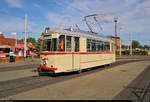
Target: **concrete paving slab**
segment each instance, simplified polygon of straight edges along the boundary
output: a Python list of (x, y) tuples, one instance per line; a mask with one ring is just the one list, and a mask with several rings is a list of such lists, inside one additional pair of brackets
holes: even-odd
[(5, 81), (10, 80), (17, 79), (21, 78), (35, 75), (37, 73), (32, 72), (33, 69), (25, 69), (23, 70), (9, 71), (4, 72), (0, 72), (0, 81)]
[(34, 100), (110, 100), (114, 98), (119, 92), (124, 89), (124, 86), (126, 86), (134, 80), (140, 73), (144, 71), (147, 66), (149, 65), (150, 61), (142, 61), (140, 62), (129, 63), (127, 64), (117, 66), (110, 69), (108, 69), (98, 72), (90, 74), (73, 79), (62, 82), (57, 83), (46, 86), (32, 90), (20, 93), (19, 94), (7, 97), (5, 99), (24, 100), (29, 100), (27, 99)]

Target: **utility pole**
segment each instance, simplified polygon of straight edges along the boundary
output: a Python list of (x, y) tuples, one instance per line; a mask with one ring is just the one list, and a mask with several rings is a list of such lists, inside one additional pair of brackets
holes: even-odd
[(26, 58), (26, 54), (27, 46), (27, 38), (26, 40), (27, 32), (27, 14), (25, 14), (25, 26), (24, 24), (25, 28), (25, 33), (24, 46), (24, 58)]
[(117, 52), (117, 18), (114, 18), (115, 26), (115, 40), (116, 50), (116, 54)]
[(122, 54), (122, 42), (120, 38), (120, 57)]
[(132, 57), (132, 41), (131, 34), (129, 34), (130, 38), (130, 54)]
[(120, 49), (119, 47), (120, 57), (122, 54), (122, 43), (120, 31), (122, 29), (120, 23), (119, 24), (119, 31), (118, 32), (120, 36)]

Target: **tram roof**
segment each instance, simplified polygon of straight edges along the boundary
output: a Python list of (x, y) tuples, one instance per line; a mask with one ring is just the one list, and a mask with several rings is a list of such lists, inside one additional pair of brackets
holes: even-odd
[(93, 33), (86, 31), (74, 29), (67, 29), (53, 28), (49, 28), (48, 33), (51, 32), (55, 32), (64, 34), (68, 35), (72, 34), (76, 36), (81, 36), (89, 38), (92, 38), (97, 40), (108, 41), (112, 41), (109, 37), (103, 36), (101, 36), (95, 33)]

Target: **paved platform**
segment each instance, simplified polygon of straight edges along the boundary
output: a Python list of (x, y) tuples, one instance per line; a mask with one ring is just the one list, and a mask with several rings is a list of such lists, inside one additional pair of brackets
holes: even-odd
[[(32, 73), (33, 69), (25, 69), (23, 70), (17, 70), (4, 72), (0, 72), (0, 82), (3, 81), (11, 80), (16, 79), (22, 78), (30, 76), (34, 76), (35, 74), (33, 71)], [(35, 69), (35, 68), (34, 67), (34, 69)]]
[(34, 60), (30, 59), (30, 60), (27, 59), (26, 61), (14, 63), (6, 63), (8, 64), (4, 63), (0, 63), (0, 68), (9, 67), (14, 67), (27, 65), (40, 63), (39, 62), (41, 61), (38, 59), (32, 59)]
[(137, 76), (145, 70), (150, 63), (150, 61), (140, 61), (142, 62), (127, 63), (129, 64), (120, 65), (109, 69), (103, 70), (99, 72), (94, 73), (83, 76), (73, 79), (62, 82), (60, 82), (39, 88), (24, 92), (11, 96), (5, 98), (5, 99), (22, 100), (106, 100), (110, 100), (112, 99), (125, 88), (123, 87), (126, 86), (132, 82)]

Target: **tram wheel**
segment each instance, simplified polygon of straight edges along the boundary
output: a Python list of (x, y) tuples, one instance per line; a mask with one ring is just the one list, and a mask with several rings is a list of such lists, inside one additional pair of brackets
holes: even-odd
[(82, 71), (83, 70), (78, 70), (77, 72), (79, 75)]
[(107, 64), (108, 69), (110, 66), (111, 68), (111, 64)]

